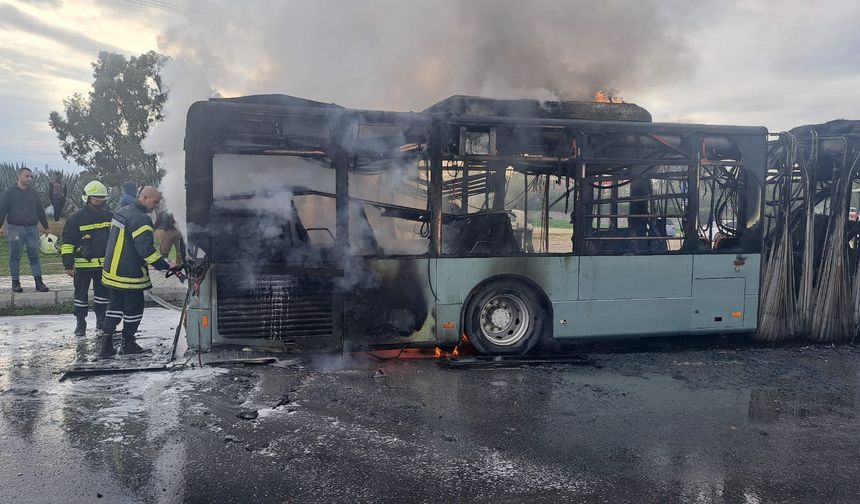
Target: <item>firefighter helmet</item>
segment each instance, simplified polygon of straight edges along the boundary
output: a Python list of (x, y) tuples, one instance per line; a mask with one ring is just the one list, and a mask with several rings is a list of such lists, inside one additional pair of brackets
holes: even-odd
[(40, 250), (43, 254), (50, 255), (56, 255), (58, 252), (57, 245), (58, 237), (52, 233), (48, 233), (41, 236), (39, 246)]
[(94, 197), (107, 198), (108, 194), (107, 189), (105, 185), (98, 181), (92, 181), (85, 185), (84, 194), (82, 198), (84, 203), (87, 202), (89, 197)]

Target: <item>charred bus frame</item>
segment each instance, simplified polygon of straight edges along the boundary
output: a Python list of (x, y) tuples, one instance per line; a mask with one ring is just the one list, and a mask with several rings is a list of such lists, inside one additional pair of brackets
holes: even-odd
[[(651, 123), (646, 111), (628, 104), (546, 103), (453, 97), (419, 113), (362, 111), (280, 95), (199, 102), (189, 110), (186, 139), (187, 224), (190, 247), (208, 270), (191, 302), (188, 320), (188, 344), (202, 349), (230, 345), (275, 349), (457, 345), (465, 335), (484, 353), (524, 353), (541, 339), (756, 331), (757, 323), (767, 131), (763, 128)], [(395, 182), (394, 194), (407, 185), (418, 203), (404, 205), (401, 199), (367, 195), (371, 178), (377, 186)], [(414, 224), (416, 243), (392, 253), (401, 245), (395, 221)], [(333, 214), (333, 225), (308, 225), (321, 217), (306, 212), (298, 200), (323, 197), (314, 204), (317, 214)], [(268, 178), (248, 191), (235, 181), (235, 174)], [(391, 244), (381, 243), (380, 230), (371, 221), (393, 228)], [(273, 233), (254, 226), (267, 218), (283, 224)], [(258, 209), (280, 201), (281, 213)]]

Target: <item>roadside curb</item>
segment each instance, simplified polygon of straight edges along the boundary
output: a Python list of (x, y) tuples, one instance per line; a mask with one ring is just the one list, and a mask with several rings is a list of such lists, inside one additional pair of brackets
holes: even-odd
[[(7, 292), (0, 292), (0, 308), (16, 308), (46, 306), (72, 304), (75, 292), (67, 290), (58, 290), (47, 292), (25, 292), (21, 293)], [(183, 302), (186, 293), (186, 289), (182, 287), (170, 287), (168, 288), (155, 288), (150, 291), (167, 302)], [(90, 301), (92, 301), (92, 294), (90, 294)]]

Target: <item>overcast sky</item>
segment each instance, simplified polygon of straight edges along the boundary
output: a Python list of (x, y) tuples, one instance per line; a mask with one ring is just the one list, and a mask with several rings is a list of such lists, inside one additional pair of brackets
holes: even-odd
[(130, 55), (155, 50), (173, 57), (165, 76), (173, 97), (168, 110), (173, 124), (162, 129), (158, 149), (181, 146), (182, 118), (188, 105), (216, 90), (225, 96), (262, 93), (285, 93), (352, 107), (418, 111), (452, 94), (479, 94), (501, 97), (586, 99), (600, 88), (616, 88), (624, 99), (649, 109), (656, 121), (763, 125), (774, 131), (839, 118), (860, 119), (860, 1), (659, 1), (504, 0), (352, 1), (293, 0), (236, 2), (223, 0), (0, 0), (0, 160), (40, 167), (72, 168), (59, 155), (58, 143), (47, 123), (49, 111), (61, 109), (64, 97), (89, 91), (92, 63), (101, 49)]

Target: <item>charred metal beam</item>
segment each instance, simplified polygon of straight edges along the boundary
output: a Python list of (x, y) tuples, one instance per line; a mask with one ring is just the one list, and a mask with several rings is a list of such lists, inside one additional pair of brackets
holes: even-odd
[(702, 143), (702, 136), (699, 134), (694, 134), (687, 138), (685, 143), (688, 151), (695, 156), (695, 164), (692, 165), (693, 169), (688, 170), (689, 174), (687, 182), (687, 209), (686, 207), (687, 218), (684, 224), (684, 231), (686, 239), (683, 247), (687, 250), (696, 250), (699, 246), (698, 220), (699, 210), (699, 206), (698, 197), (690, 197), (691, 194), (698, 194), (700, 170), (697, 168), (702, 159), (701, 149), (699, 147)]
[[(336, 245), (340, 251), (348, 251), (349, 243), (349, 159), (346, 151), (341, 146), (342, 138), (335, 138), (333, 141), (333, 146), (330, 150), (330, 158), (332, 161), (332, 165), (335, 170), (335, 178), (336, 220), (335, 235)], [(339, 132), (338, 137), (343, 133)]]
[(428, 148), (430, 171), (430, 179), (428, 199), (429, 209), (431, 214), (430, 237), (430, 256), (440, 256), (442, 252), (442, 184), (442, 143), (443, 135), (441, 126), (434, 122), (428, 132), (429, 136)]

